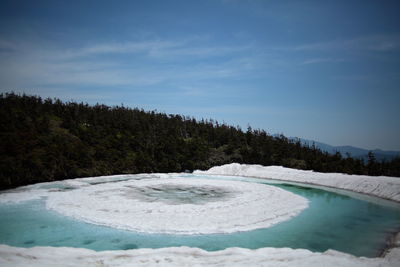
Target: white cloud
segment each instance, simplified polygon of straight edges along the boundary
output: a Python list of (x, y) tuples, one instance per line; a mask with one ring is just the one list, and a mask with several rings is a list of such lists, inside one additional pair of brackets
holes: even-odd
[(316, 50), (359, 50), (382, 51), (386, 51), (398, 49), (400, 48), (400, 35), (396, 34), (387, 34), (385, 35), (372, 35), (362, 36), (355, 38), (334, 40), (325, 42), (321, 42), (290, 46), (281, 47), (282, 50), (303, 51)]
[(107, 54), (129, 54), (144, 53), (148, 53), (152, 51), (163, 50), (183, 45), (179, 42), (163, 41), (145, 41), (143, 42), (128, 42), (116, 43), (118, 42), (110, 43), (94, 44), (94, 45), (81, 48), (77, 49), (73, 49), (64, 51), (56, 51), (58, 52), (62, 52), (62, 56), (59, 57), (62, 59), (70, 59), (88, 56), (94, 55)]
[(6, 40), (0, 40), (0, 51), (3, 50), (15, 50), (17, 47), (18, 46), (14, 43), (10, 41)]
[(349, 61), (348, 59), (340, 58), (309, 58), (311, 59), (307, 59), (301, 63), (304, 65), (313, 64), (323, 63), (327, 63), (344, 62)]
[[(0, 69), (1, 86), (9, 88), (43, 86), (125, 86), (138, 87), (169, 83), (181, 83), (186, 80), (190, 85), (193, 81), (221, 79), (242, 75), (252, 67), (251, 57), (244, 58), (243, 54), (247, 53), (250, 48), (249, 46), (222, 46), (202, 44), (203, 39), (196, 37), (192, 37), (178, 41), (166, 40), (94, 44), (89, 46), (73, 49), (54, 48), (45, 50), (34, 46), (19, 47), (6, 42), (0, 42), (5, 47), (15, 47), (11, 57), (0, 57), (1, 64)], [(101, 57), (109, 54), (119, 54), (119, 57)], [(230, 56), (222, 59), (218, 57), (228, 55)]]
[[(236, 79), (248, 79), (252, 77), (264, 77), (267, 72), (286, 69), (293, 66), (331, 62), (340, 62), (352, 60), (338, 55), (324, 54), (333, 50), (347, 49), (350, 51), (362, 49), (373, 52), (397, 49), (400, 43), (400, 37), (397, 35), (364, 36), (354, 39), (281, 47), (262, 47), (251, 42), (228, 45), (210, 45), (209, 37), (190, 37), (178, 40), (156, 40), (121, 42), (99, 43), (73, 49), (55, 48), (44, 49), (25, 41), (18, 42), (5, 40), (0, 40), (0, 49), (7, 50), (7, 53), (0, 54), (0, 87), (8, 89), (44, 86), (121, 86), (138, 88), (157, 85), (184, 86), (188, 88), (202, 81), (218, 84), (228, 81), (233, 84)], [(296, 57), (292, 57), (282, 52), (291, 52), (296, 53)], [(187, 93), (196, 94), (192, 89)], [(306, 50), (307, 56), (303, 54)]]

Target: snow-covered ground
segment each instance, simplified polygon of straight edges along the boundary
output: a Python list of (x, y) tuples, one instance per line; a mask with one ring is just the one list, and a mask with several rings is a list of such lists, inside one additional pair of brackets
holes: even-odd
[(169, 177), (171, 178), (158, 178), (124, 181), (116, 183), (106, 183), (83, 187), (76, 189), (49, 195), (46, 204), (47, 208), (54, 210), (64, 215), (92, 223), (122, 229), (150, 233), (187, 234), (198, 234), (229, 233), (264, 228), (289, 219), (299, 213), (308, 206), (308, 200), (297, 195), (273, 186), (235, 181), (230, 181)]
[(206, 171), (195, 171), (194, 174), (221, 175), (229, 175), (260, 178), (280, 180), (318, 185), (342, 189), (370, 195), (399, 202), (400, 202), (400, 178), (380, 176), (379, 177), (358, 175), (350, 175), (338, 173), (322, 173), (292, 169), (279, 166), (272, 166), (250, 165), (233, 163), (225, 165), (214, 167)]
[(10, 266), (14, 267), (25, 266), (117, 266), (225, 266), (233, 267), (234, 266), (257, 266), (290, 267), (294, 266), (299, 267), (330, 267), (328, 266), (340, 267), (349, 266), (354, 267), (391, 266), (396, 267), (400, 266), (399, 254), (399, 250), (394, 250), (384, 258), (360, 258), (343, 253), (331, 250), (321, 253), (315, 253), (302, 249), (278, 248), (263, 248), (255, 250), (251, 250), (242, 248), (230, 248), (220, 251), (210, 252), (195, 248), (182, 247), (155, 249), (142, 249), (123, 251), (110, 251), (96, 252), (91, 250), (79, 248), (62, 248), (48, 247), (20, 248), (12, 247), (4, 245), (0, 245), (0, 266)]

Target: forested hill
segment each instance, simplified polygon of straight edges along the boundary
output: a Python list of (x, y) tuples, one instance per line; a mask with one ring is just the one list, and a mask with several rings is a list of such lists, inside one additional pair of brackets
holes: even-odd
[(213, 166), (232, 162), (268, 165), (280, 165), (302, 169), (311, 169), (323, 172), (340, 172), (360, 174), (400, 176), (400, 158), (386, 163), (375, 162), (372, 154), (368, 163), (350, 158), (343, 159), (339, 153), (332, 155), (322, 152), (314, 147), (303, 147), (300, 142), (293, 142), (283, 136), (275, 137), (268, 135), (265, 131), (248, 129), (244, 132), (239, 128), (208, 120), (197, 121), (193, 118), (177, 115), (169, 115), (118, 106), (112, 107), (101, 105), (90, 106), (87, 104), (70, 102), (64, 103), (59, 100), (43, 99), (33, 96), (11, 94), (0, 95), (0, 127), (1, 131), (0, 182), (0, 189), (10, 188), (33, 183), (80, 177), (128, 173), (169, 172), (179, 172), (197, 169), (207, 169)]

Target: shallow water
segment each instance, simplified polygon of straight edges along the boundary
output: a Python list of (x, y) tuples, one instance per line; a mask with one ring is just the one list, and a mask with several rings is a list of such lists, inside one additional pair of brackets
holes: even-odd
[[(333, 249), (359, 256), (375, 257), (382, 250), (390, 234), (400, 229), (400, 209), (399, 205), (386, 206), (352, 198), (348, 196), (317, 189), (281, 183), (274, 185), (307, 198), (310, 202), (309, 207), (300, 214), (292, 219), (269, 228), (230, 234), (196, 235), (192, 236), (178, 235), (146, 234), (120, 230), (90, 224), (74, 220), (45, 209), (44, 200), (31, 201), (18, 204), (0, 205), (0, 243), (22, 247), (45, 246), (59, 246), (82, 247), (97, 250), (113, 250), (143, 248), (156, 248), (174, 246), (185, 246), (198, 247), (208, 250), (218, 250), (230, 247), (258, 248), (263, 247), (280, 247), (303, 248), (313, 251), (324, 251), (328, 249)], [(171, 188), (162, 194), (156, 190), (149, 197), (165, 197), (167, 201), (173, 201), (173, 194), (184, 194), (176, 197), (178, 202), (188, 200), (200, 203), (208, 198), (219, 197), (220, 192), (209, 195), (205, 192), (190, 191), (186, 193), (178, 192), (175, 188)], [(269, 183), (265, 180), (245, 178), (230, 178), (250, 182)], [(184, 175), (188, 179), (200, 176), (190, 175)], [(63, 188), (57, 185), (57, 189), (73, 190), (73, 188)], [(214, 177), (211, 179), (225, 179), (222, 177)]]

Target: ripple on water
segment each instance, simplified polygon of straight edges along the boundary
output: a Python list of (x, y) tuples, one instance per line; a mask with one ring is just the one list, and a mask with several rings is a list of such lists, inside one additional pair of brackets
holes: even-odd
[(83, 241), (83, 243), (84, 245), (88, 245), (93, 243), (97, 240), (87, 240)]
[(131, 243), (129, 244), (125, 244), (121, 246), (120, 247), (121, 251), (122, 250), (137, 249), (139, 247), (135, 244), (131, 244)]

